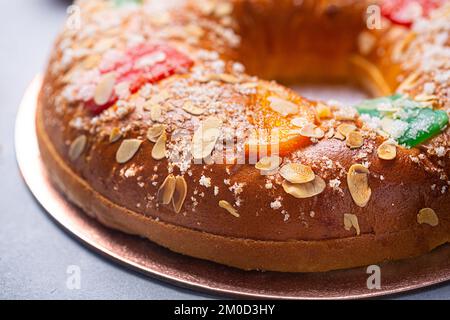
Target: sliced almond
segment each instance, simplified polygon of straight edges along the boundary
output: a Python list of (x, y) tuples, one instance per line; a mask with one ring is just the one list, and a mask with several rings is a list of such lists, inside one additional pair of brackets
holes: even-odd
[(154, 104), (150, 102), (152, 101), (148, 100), (144, 102), (143, 106), (142, 106), (145, 111), (151, 111), (152, 107)]
[(361, 207), (365, 207), (369, 201), (371, 197), (372, 192), (369, 186), (368, 175), (369, 177), (369, 170), (361, 164), (355, 164), (351, 166), (347, 175), (347, 181), (349, 190), (356, 205)]
[(311, 123), (310, 122), (308, 119), (307, 119), (303, 117), (295, 117), (297, 118), (293, 118), (290, 123), (294, 126), (297, 127), (302, 128)]
[(301, 184), (295, 184), (288, 181), (283, 181), (282, 185), (285, 192), (297, 198), (302, 199), (313, 197), (322, 193), (326, 189), (326, 184), (324, 180), (320, 177), (316, 176), (314, 180), (310, 182)]
[(200, 81), (202, 82), (217, 81), (219, 81), (221, 82), (233, 84), (240, 83), (240, 79), (233, 75), (229, 74), (210, 74)]
[(297, 184), (299, 183), (301, 184), (310, 182), (315, 179), (315, 175), (311, 167), (298, 163), (290, 163), (283, 166), (280, 170), (280, 175), (285, 179), (291, 183)]
[(82, 135), (78, 137), (71, 143), (68, 154), (71, 161), (74, 161), (79, 158), (79, 157), (83, 152), (86, 146), (87, 141), (87, 137), (84, 135)]
[(180, 212), (186, 198), (187, 194), (187, 184), (183, 176), (177, 176), (175, 182), (175, 188), (172, 199), (172, 202), (175, 212), (178, 213)]
[(165, 126), (161, 124), (155, 124), (147, 130), (147, 139), (150, 141), (155, 143), (160, 136), (162, 135), (165, 130)]
[(83, 68), (89, 70), (94, 68), (98, 66), (101, 60), (101, 55), (95, 54), (89, 56), (83, 60), (82, 64)]
[(320, 139), (324, 137), (325, 136), (325, 132), (320, 128), (313, 124), (309, 124), (305, 126), (300, 130), (300, 135), (304, 136), (305, 137)]
[(424, 102), (433, 100), (437, 100), (440, 98), (437, 95), (433, 94), (429, 94), (421, 93), (423, 94), (419, 94), (414, 97), (414, 100)]
[(335, 102), (331, 101), (329, 103), (333, 113), (333, 118), (338, 121), (354, 121), (355, 119), (359, 114), (357, 110), (354, 107), (346, 106), (338, 102)]
[(279, 167), (282, 162), (282, 159), (278, 156), (267, 156), (262, 158), (256, 163), (255, 168), (264, 172), (270, 172), (275, 170)]
[(118, 127), (114, 127), (111, 131), (110, 133), (109, 140), (110, 143), (113, 143), (117, 141), (122, 137), (122, 133), (120, 129)]
[(150, 108), (150, 117), (152, 121), (157, 122), (161, 121), (162, 113), (162, 109), (161, 105), (157, 104), (153, 104)]
[(238, 83), (240, 82), (239, 78), (235, 77), (234, 75), (228, 74), (219, 74), (218, 77), (219, 80), (226, 83), (230, 83), (233, 84)]
[(158, 201), (163, 204), (166, 205), (170, 203), (174, 194), (175, 191), (176, 181), (175, 177), (171, 174), (169, 174), (164, 181), (160, 187), (158, 191)]
[(343, 134), (338, 131), (336, 131), (333, 137), (334, 138), (342, 141), (346, 140), (346, 138)]
[(157, 160), (161, 160), (165, 158), (166, 156), (166, 149), (167, 135), (165, 131), (163, 131), (157, 140), (155, 144), (152, 149), (152, 153), (151, 154), (153, 159)]
[(331, 108), (325, 104), (319, 103), (316, 108), (318, 117), (321, 119), (327, 119), (332, 117), (332, 115)]
[(344, 226), (345, 230), (350, 231), (352, 227), (353, 228), (355, 229), (358, 236), (360, 235), (360, 229), (358, 219), (356, 215), (352, 214), (344, 214)]
[(193, 115), (197, 116), (202, 115), (205, 111), (206, 110), (202, 108), (194, 105), (190, 100), (183, 105), (182, 109), (187, 112)]
[(419, 82), (421, 78), (421, 73), (417, 72), (413, 72), (400, 84), (396, 90), (396, 92), (402, 93), (407, 91), (411, 89), (416, 86)]
[(258, 88), (259, 84), (256, 82), (246, 82), (241, 85), (242, 88), (247, 89), (254, 89)]
[(438, 101), (439, 99), (439, 97), (435, 95), (423, 94), (419, 94), (414, 97), (414, 101), (415, 100), (419, 102), (430, 103), (434, 103)]
[(342, 135), (345, 137), (347, 137), (349, 133), (354, 131), (358, 128), (355, 125), (346, 123), (343, 123), (337, 127), (337, 131)]
[(285, 116), (298, 113), (299, 108), (296, 104), (290, 101), (274, 96), (271, 96), (267, 99), (270, 103), (270, 108), (274, 111), (284, 116)]
[(220, 207), (226, 210), (232, 215), (238, 218), (240, 217), (240, 216), (236, 209), (228, 202), (224, 200), (220, 200), (219, 203), (219, 207)]
[(167, 55), (163, 52), (158, 52), (148, 55), (144, 55), (143, 57), (139, 58), (134, 62), (135, 66), (135, 68), (141, 69), (150, 68), (154, 66), (159, 63), (166, 61), (167, 57)]
[(438, 216), (437, 215), (433, 209), (429, 208), (424, 208), (419, 211), (419, 212), (417, 216), (417, 220), (419, 224), (427, 224), (433, 227), (434, 227), (438, 226), (439, 222)]
[(121, 164), (125, 163), (132, 159), (139, 149), (141, 144), (142, 144), (142, 141), (138, 139), (129, 139), (122, 141), (122, 142), (116, 154), (116, 161)]
[(388, 140), (387, 140), (380, 145), (377, 150), (377, 154), (380, 159), (387, 160), (392, 160), (396, 158), (397, 154), (397, 150), (396, 145), (392, 142)]
[(364, 143), (364, 139), (361, 133), (357, 131), (353, 131), (349, 133), (348, 133), (346, 141), (347, 146), (352, 149), (356, 149), (361, 147)]
[(116, 74), (111, 72), (104, 75), (101, 78), (95, 89), (94, 96), (94, 102), (98, 105), (105, 105), (110, 99), (113, 93), (116, 80)]
[[(150, 100), (149, 99), (148, 104), (151, 108), (152, 105), (158, 104), (160, 105), (166, 101), (170, 96), (169, 92), (165, 90), (163, 90), (158, 93), (152, 96)], [(150, 111), (150, 108), (149, 109)]]
[(273, 82), (269, 83), (261, 84), (267, 91), (275, 93), (277, 95), (273, 95), (275, 96), (285, 100), (289, 100), (290, 95), (288, 91), (284, 88), (280, 86)]
[(325, 136), (329, 139), (333, 138), (335, 135), (335, 129), (332, 127), (330, 127), (328, 131), (327, 131)]
[(214, 11), (215, 15), (218, 17), (222, 17), (227, 16), (231, 14), (233, 10), (233, 5), (231, 2), (225, 1), (224, 2), (220, 2), (216, 4)]
[(221, 133), (220, 128), (222, 124), (221, 120), (215, 117), (210, 117), (205, 119), (197, 130), (194, 134), (192, 142), (192, 154), (194, 158), (199, 160), (210, 156), (215, 147), (217, 141)]

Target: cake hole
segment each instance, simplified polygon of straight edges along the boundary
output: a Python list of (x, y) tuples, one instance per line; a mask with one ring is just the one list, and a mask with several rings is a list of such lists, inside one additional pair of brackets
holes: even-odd
[(333, 100), (338, 101), (346, 105), (353, 105), (365, 99), (370, 98), (370, 95), (361, 88), (355, 85), (349, 84), (297, 84), (289, 86), (289, 87), (299, 94), (309, 99), (313, 100), (317, 100), (326, 101)]

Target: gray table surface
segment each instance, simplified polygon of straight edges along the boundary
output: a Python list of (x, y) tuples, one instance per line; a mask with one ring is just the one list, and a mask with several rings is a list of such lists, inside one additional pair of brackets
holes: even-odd
[[(179, 288), (150, 278), (144, 277), (108, 261), (87, 249), (70, 237), (51, 221), (30, 193), (22, 180), (16, 164), (13, 141), (14, 137), (14, 122), (19, 103), (27, 85), (35, 75), (43, 70), (53, 40), (65, 18), (68, 1), (58, 0), (0, 0), (0, 95), (1, 99), (0, 114), (0, 298), (7, 299), (202, 299), (215, 297)], [(450, 299), (450, 283), (428, 289), (393, 297), (397, 299)], [(66, 284), (68, 276), (67, 270), (70, 265), (78, 266), (81, 271), (81, 288), (76, 290), (69, 289)]]

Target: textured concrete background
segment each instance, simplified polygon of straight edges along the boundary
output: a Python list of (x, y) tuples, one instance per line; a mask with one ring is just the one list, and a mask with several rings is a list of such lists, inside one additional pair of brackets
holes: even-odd
[[(13, 143), (14, 120), (21, 97), (27, 85), (35, 75), (43, 70), (51, 44), (65, 17), (68, 1), (58, 0), (0, 0), (0, 95), (1, 99), (0, 114), (0, 298), (15, 299), (199, 299), (211, 297), (175, 287), (131, 272), (102, 258), (85, 248), (57, 227), (45, 214), (43, 210), (28, 191), (21, 178), (16, 165)], [(450, 299), (450, 284), (409, 294), (397, 296), (394, 298)], [(81, 270), (81, 290), (66, 289), (67, 268), (71, 265), (78, 265)], [(306, 89), (308, 93), (315, 90)]]

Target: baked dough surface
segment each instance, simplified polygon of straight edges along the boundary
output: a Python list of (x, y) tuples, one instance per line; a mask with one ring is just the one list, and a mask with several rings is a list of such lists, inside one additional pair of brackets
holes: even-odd
[[(374, 95), (383, 96), (399, 91), (413, 98), (431, 99), (435, 110), (449, 111), (448, 6), (435, 11), (432, 19), (415, 22), (411, 30), (384, 21), (380, 30), (368, 30), (363, 15), (374, 1), (306, 1), (294, 6), (292, 1), (248, 0), (188, 2), (162, 13), (156, 13), (147, 2), (134, 6), (119, 6), (110, 1), (80, 1), (82, 23), (78, 29), (67, 26), (56, 42), (40, 94), (37, 127), (41, 154), (55, 183), (69, 199), (105, 225), (132, 234), (143, 236), (176, 252), (248, 270), (257, 269), (291, 272), (311, 272), (347, 268), (416, 256), (450, 241), (450, 174), (449, 129), (415, 148), (396, 147), (396, 157), (390, 161), (381, 159), (378, 149), (387, 139), (360, 118), (354, 108), (337, 103), (309, 101), (275, 82), (352, 80), (364, 86)], [(281, 129), (280, 167), (269, 174), (263, 174), (251, 160), (252, 131)], [(170, 65), (171, 75), (140, 86), (136, 92), (119, 81), (118, 75), (130, 60), (134, 63)], [(211, 129), (208, 134), (220, 141), (234, 141), (225, 162), (218, 143), (198, 165), (193, 160), (195, 136), (201, 126)], [(300, 177), (288, 170), (291, 164), (299, 164), (314, 174), (314, 193), (286, 180)], [(94, 103), (105, 99), (103, 93), (113, 72), (115, 100), (104, 110), (97, 110)], [(362, 143), (356, 145), (338, 136), (344, 125), (353, 127)], [(167, 140), (154, 143), (161, 135), (148, 139), (149, 131), (163, 125)], [(359, 164), (356, 181), (348, 176)], [(150, 53), (146, 57), (136, 56), (139, 49)], [(237, 155), (243, 155), (245, 163), (239, 164)], [(315, 137), (303, 127), (312, 126)], [(292, 125), (298, 121), (307, 121), (301, 126)], [(200, 140), (207, 149), (208, 141)]]

